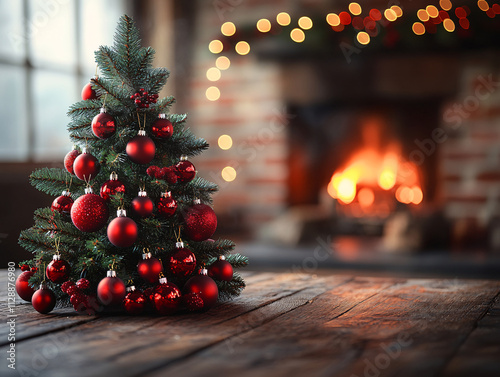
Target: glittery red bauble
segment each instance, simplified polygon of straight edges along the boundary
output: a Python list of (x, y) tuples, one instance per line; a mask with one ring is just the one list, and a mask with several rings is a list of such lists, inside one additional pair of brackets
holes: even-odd
[(198, 293), (189, 293), (184, 295), (183, 296), (183, 301), (186, 308), (190, 311), (196, 311), (203, 310), (204, 304), (203, 300)]
[(87, 83), (83, 88), (81, 94), (82, 100), (97, 99), (97, 95), (95, 91), (92, 89), (91, 84), (92, 83)]
[(209, 268), (208, 272), (209, 276), (217, 280), (226, 281), (231, 281), (233, 277), (233, 270), (232, 265), (228, 261), (224, 260), (218, 260), (212, 264)]
[(177, 175), (178, 179), (179, 182), (184, 183), (189, 182), (193, 180), (196, 174), (196, 170), (194, 165), (190, 162), (186, 160), (183, 160), (178, 162), (175, 166), (175, 171)]
[(141, 291), (135, 290), (128, 293), (125, 297), (123, 303), (124, 308), (127, 313), (133, 315), (139, 315), (143, 313), (146, 307), (147, 303), (147, 299)]
[(157, 312), (162, 315), (166, 315), (173, 314), (178, 310), (181, 302), (181, 293), (179, 289), (176, 285), (172, 283), (166, 282), (167, 283), (162, 283), (157, 286), (154, 291), (153, 298), (154, 307)]
[(17, 279), (15, 285), (16, 291), (21, 298), (26, 301), (31, 301), (33, 294), (36, 291), (31, 287), (29, 286), (28, 282), (31, 277), (34, 276), (35, 272), (29, 271), (25, 271), (20, 274)]
[(66, 169), (70, 174), (74, 174), (74, 170), (73, 168), (74, 160), (82, 153), (76, 149), (74, 149), (67, 153), (64, 159), (64, 165)]
[(53, 282), (57, 284), (63, 283), (68, 280), (70, 274), (71, 268), (68, 262), (64, 260), (60, 259), (54, 259), (47, 265), (46, 272), (47, 278)]
[(92, 154), (88, 153), (81, 153), (74, 161), (73, 167), (74, 173), (80, 180), (85, 180), (89, 181), (95, 177), (99, 173), (100, 167), (96, 158)]
[(90, 281), (88, 279), (82, 278), (76, 282), (76, 285), (79, 289), (84, 290), (88, 289), (90, 286)]
[(183, 248), (177, 248), (174, 252), (169, 259), (169, 270), (175, 277), (180, 278), (189, 276), (196, 268), (196, 260), (195, 256), (189, 249)]
[(112, 220), (109, 224), (107, 230), (107, 235), (110, 242), (114, 245), (118, 247), (129, 247), (133, 245), (137, 239), (138, 233), (138, 229), (137, 225), (134, 220), (128, 217), (124, 216), (120, 216)]
[(71, 219), (73, 223), (80, 231), (87, 232), (94, 232), (102, 228), (106, 224), (109, 214), (108, 207), (105, 200), (98, 195), (89, 193), (81, 196), (75, 201), (71, 209)]
[(116, 195), (118, 193), (124, 193), (126, 192), (125, 185), (120, 181), (116, 179), (115, 180), (111, 179), (105, 182), (104, 182), (100, 189), (100, 196), (107, 201), (111, 200), (110, 199), (110, 196)]
[(170, 196), (162, 196), (158, 201), (157, 206), (159, 214), (164, 217), (170, 217), (176, 212), (177, 206), (177, 202)]
[(167, 119), (164, 119), (160, 118), (158, 119), (157, 119), (153, 122), (151, 131), (152, 133), (155, 137), (167, 139), (171, 137), (173, 133), (173, 127), (171, 122)]
[(138, 216), (143, 218), (148, 217), (152, 214), (154, 206), (153, 202), (149, 197), (145, 196), (139, 196), (132, 200), (131, 207), (132, 213)]
[(186, 294), (195, 293), (199, 295), (203, 301), (203, 310), (207, 310), (213, 306), (217, 302), (218, 296), (218, 288), (216, 284), (213, 279), (208, 276), (200, 274), (192, 277), (188, 280), (184, 286), (183, 292)]
[(138, 264), (138, 272), (141, 278), (150, 283), (157, 282), (159, 274), (164, 270), (161, 263), (156, 257), (151, 257), (146, 259), (141, 260)]
[(146, 164), (150, 162), (154, 159), (156, 149), (153, 140), (147, 136), (137, 135), (127, 143), (126, 152), (130, 159), (134, 162), (138, 164)]
[(217, 218), (214, 211), (210, 206), (203, 204), (196, 204), (190, 207), (189, 207), (183, 212), (183, 216), (185, 224), (184, 231), (189, 238), (195, 241), (203, 241), (211, 237), (217, 228)]
[(126, 295), (126, 287), (124, 283), (120, 278), (108, 276), (102, 279), (99, 284), (97, 290), (98, 297), (102, 304), (106, 306), (120, 306), (122, 303)]
[(115, 120), (111, 115), (105, 112), (101, 112), (101, 113), (95, 116), (92, 121), (92, 130), (95, 136), (101, 139), (105, 139), (108, 138), (114, 134), (116, 130)]
[(70, 195), (62, 195), (58, 197), (52, 202), (51, 209), (53, 211), (57, 211), (65, 215), (69, 215), (73, 204), (74, 202)]
[(42, 314), (46, 314), (53, 310), (55, 306), (56, 302), (56, 297), (54, 293), (49, 289), (44, 287), (37, 290), (33, 295), (31, 300), (33, 308)]

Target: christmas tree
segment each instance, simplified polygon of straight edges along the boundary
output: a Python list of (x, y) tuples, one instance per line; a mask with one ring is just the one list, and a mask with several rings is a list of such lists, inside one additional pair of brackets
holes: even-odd
[(194, 166), (188, 159), (203, 152), (209, 145), (204, 139), (196, 138), (186, 125), (186, 115), (169, 114), (169, 107), (175, 102), (173, 97), (159, 99), (158, 94), (167, 81), (170, 72), (164, 68), (153, 68), (152, 63), (155, 51), (150, 47), (142, 47), (138, 29), (130, 17), (124, 15), (119, 21), (112, 47), (102, 46), (94, 53), (99, 72), (83, 89), (81, 100), (69, 108), (69, 137), (76, 146), (64, 159), (65, 169), (45, 168), (33, 171), (29, 180), (37, 189), (56, 197), (50, 207), (35, 210), (34, 226), (20, 233), (19, 244), (34, 254), (34, 258), (21, 264), (22, 273), (15, 284), (22, 299), (31, 300), (35, 309), (43, 313), (51, 312), (55, 304), (74, 306), (77, 311), (87, 312), (124, 310), (134, 315), (150, 311), (168, 315), (183, 310), (206, 310), (216, 302), (237, 296), (245, 287), (244, 279), (232, 269), (245, 266), (248, 258), (231, 252), (235, 246), (229, 239), (210, 240), (216, 229), (218, 219), (210, 205), (218, 186), (198, 176)]

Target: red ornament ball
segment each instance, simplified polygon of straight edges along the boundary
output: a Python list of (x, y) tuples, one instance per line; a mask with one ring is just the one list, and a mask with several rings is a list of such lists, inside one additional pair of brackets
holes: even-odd
[(185, 225), (184, 230), (187, 236), (194, 241), (203, 241), (211, 237), (214, 233), (217, 227), (217, 218), (213, 210), (210, 206), (196, 202), (196, 204), (184, 210), (183, 215)]
[(131, 209), (133, 214), (139, 217), (144, 218), (149, 217), (153, 213), (154, 205), (152, 200), (147, 196), (146, 192), (141, 190), (136, 198), (134, 198), (131, 204)]
[(170, 217), (176, 212), (177, 206), (177, 202), (172, 197), (170, 192), (165, 192), (167, 193), (162, 193), (162, 194), (157, 204), (158, 212), (161, 216), (166, 218)]
[(171, 122), (167, 119), (165, 118), (165, 114), (160, 114), (158, 119), (155, 120), (152, 125), (152, 129), (151, 131), (154, 136), (158, 138), (160, 138), (167, 139), (171, 137), (173, 133), (173, 126)]
[(96, 158), (91, 154), (85, 151), (77, 157), (74, 161), (73, 167), (74, 173), (80, 180), (89, 181), (93, 178), (99, 173), (100, 167)]
[(213, 278), (217, 280), (226, 281), (231, 281), (233, 277), (233, 269), (231, 264), (224, 259), (222, 259), (220, 258), (210, 266), (208, 271), (208, 275)]
[(91, 124), (94, 135), (99, 138), (104, 139), (108, 138), (114, 134), (116, 130), (115, 120), (110, 114), (106, 113), (106, 109), (102, 108), (100, 113), (94, 117)]
[(139, 164), (146, 164), (152, 161), (155, 156), (156, 148), (154, 143), (152, 139), (145, 135), (145, 131), (139, 131), (139, 134), (130, 140), (127, 144), (126, 148), (126, 152), (132, 162)]
[(183, 290), (184, 294), (194, 293), (199, 295), (203, 301), (203, 306), (202, 310), (207, 310), (213, 306), (217, 302), (218, 296), (218, 288), (216, 284), (213, 279), (206, 275), (207, 271), (206, 269), (202, 269), (201, 274), (191, 277), (186, 283)]
[(51, 281), (57, 284), (63, 283), (68, 280), (70, 274), (71, 268), (68, 262), (59, 258), (61, 257), (57, 254), (53, 256), (53, 260), (47, 265), (46, 272), (47, 278)]
[(126, 217), (126, 213), (123, 209), (118, 211), (118, 216), (109, 223), (107, 230), (107, 235), (110, 242), (114, 245), (118, 247), (129, 247), (133, 245), (137, 239), (138, 235), (138, 229), (137, 225), (133, 219)]
[(108, 271), (107, 276), (101, 280), (98, 286), (97, 291), (98, 297), (102, 304), (106, 306), (120, 306), (122, 303), (126, 295), (126, 287), (124, 283), (120, 278), (116, 277), (116, 271)]
[(147, 299), (144, 294), (140, 291), (133, 289), (128, 292), (124, 299), (123, 304), (125, 310), (128, 314), (135, 315), (139, 315), (143, 313), (146, 307), (147, 303)]
[(76, 285), (79, 289), (84, 290), (88, 289), (90, 286), (90, 281), (88, 279), (82, 278), (76, 282)]
[(92, 88), (91, 83), (87, 83), (83, 88), (81, 94), (82, 100), (97, 99), (97, 94)]
[(169, 269), (171, 274), (178, 278), (186, 277), (192, 274), (196, 267), (196, 258), (194, 254), (190, 250), (183, 247), (183, 245), (176, 249), (169, 259)]
[(192, 181), (196, 175), (196, 171), (195, 167), (191, 162), (187, 161), (186, 157), (184, 155), (179, 162), (175, 165), (175, 171), (177, 175), (178, 179), (178, 181), (182, 183), (186, 183)]
[(69, 173), (74, 175), (74, 170), (73, 168), (74, 160), (81, 154), (79, 150), (75, 149), (72, 149), (71, 151), (67, 153), (64, 159), (64, 165), (66, 169)]
[(120, 181), (118, 179), (116, 174), (111, 174), (111, 178), (103, 183), (103, 184), (100, 189), (100, 196), (104, 199), (109, 202), (111, 196), (113, 196), (117, 194), (118, 193), (125, 193), (126, 191), (125, 185)]
[(179, 308), (181, 301), (181, 293), (179, 289), (175, 284), (167, 282), (165, 278), (160, 278), (160, 284), (154, 289), (153, 299), (154, 307), (157, 312), (162, 315), (167, 315), (174, 314)]
[(138, 264), (138, 272), (141, 278), (145, 280), (146, 282), (151, 283), (158, 281), (158, 277), (161, 272), (163, 272), (163, 267), (160, 261), (156, 258), (151, 256), (151, 252), (143, 255), (143, 259)]
[(71, 209), (71, 219), (73, 223), (80, 231), (87, 232), (94, 232), (101, 229), (107, 222), (109, 214), (109, 210), (106, 201), (98, 195), (92, 193), (88, 193), (78, 198), (74, 203)]
[(56, 298), (55, 294), (51, 290), (47, 288), (42, 284), (38, 290), (34, 293), (31, 300), (33, 308), (42, 314), (46, 314), (53, 310), (55, 306), (56, 302)]
[(29, 280), (33, 275), (34, 277), (35, 272), (31, 271), (25, 271), (20, 274), (16, 280), (16, 284), (15, 285), (16, 291), (21, 298), (26, 301), (31, 301), (33, 295), (35, 291), (29, 284)]
[(64, 215), (69, 215), (73, 204), (74, 202), (72, 198), (71, 197), (71, 193), (67, 191), (63, 191), (62, 195), (58, 197), (52, 202), (51, 209), (53, 212), (55, 211), (59, 212)]

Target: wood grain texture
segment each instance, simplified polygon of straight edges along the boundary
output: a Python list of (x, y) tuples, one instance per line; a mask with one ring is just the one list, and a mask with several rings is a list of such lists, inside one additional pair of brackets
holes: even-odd
[[(252, 273), (245, 276), (248, 287), (239, 299), (221, 304), (206, 313), (188, 314), (168, 317), (82, 316), (62, 308), (46, 316), (40, 315), (27, 304), (17, 306), (16, 343), (18, 369), (14, 374), (6, 368), (4, 357), (0, 362), (0, 376), (25, 375), (58, 377), (77, 376), (161, 376), (170, 375), (193, 376), (215, 375), (220, 376), (369, 376), (500, 376), (500, 281), (383, 278), (285, 273)], [(7, 325), (2, 321), (0, 328), (0, 353), (7, 354)], [(5, 288), (0, 285), (0, 308), (5, 319)]]

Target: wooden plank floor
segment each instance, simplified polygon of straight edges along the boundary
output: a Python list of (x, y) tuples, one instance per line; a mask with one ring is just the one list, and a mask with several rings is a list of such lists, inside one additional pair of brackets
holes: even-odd
[(344, 275), (309, 275), (290, 273), (246, 273), (248, 287), (239, 299), (219, 305), (206, 313), (167, 317), (91, 316), (78, 315), (70, 309), (59, 309), (48, 315), (37, 314), (28, 303), (16, 305), (16, 371), (8, 369), (6, 357), (10, 346), (7, 337), (7, 276), (3, 271), (0, 275), (0, 307), (3, 318), (0, 327), (0, 376), (42, 376), (53, 377), (88, 376), (319, 376), (377, 377), (384, 376), (500, 376), (500, 281), (383, 278), (360, 277)]

